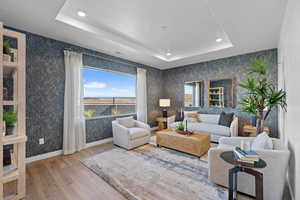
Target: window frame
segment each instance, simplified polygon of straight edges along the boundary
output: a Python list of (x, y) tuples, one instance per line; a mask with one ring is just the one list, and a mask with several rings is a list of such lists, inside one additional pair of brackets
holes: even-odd
[[(122, 75), (126, 76), (130, 76), (135, 78), (135, 97), (136, 99), (137, 83), (137, 78), (136, 74), (133, 74), (124, 72), (116, 71), (108, 69), (101, 68), (97, 67), (87, 66), (89, 65), (84, 65), (82, 68), (82, 77), (84, 80), (83, 74), (83, 70), (85, 69), (89, 69), (97, 71), (108, 72)], [(136, 109), (136, 103), (135, 105), (135, 111), (134, 113), (130, 113), (114, 115), (106, 115), (98, 116), (87, 118), (84, 117), (86, 121), (87, 120), (92, 120), (99, 119), (110, 118), (126, 116), (130, 116), (135, 115), (137, 114)], [(85, 98), (84, 95), (83, 98)]]

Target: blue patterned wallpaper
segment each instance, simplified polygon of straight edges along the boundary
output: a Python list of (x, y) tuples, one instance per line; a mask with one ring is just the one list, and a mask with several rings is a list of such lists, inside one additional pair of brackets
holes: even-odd
[[(238, 86), (239, 82), (247, 77), (247, 71), (252, 59), (264, 56), (273, 64), (273, 68), (268, 70), (268, 77), (277, 87), (277, 49), (272, 49), (248, 54), (231, 57), (200, 63), (184, 66), (163, 71), (163, 76), (165, 88), (163, 93), (165, 98), (171, 98), (171, 106), (168, 111), (173, 112), (180, 109), (184, 104), (184, 82), (187, 81), (204, 80), (204, 96), (205, 104), (203, 108), (185, 108), (188, 110), (197, 110), (201, 113), (219, 113), (223, 111), (228, 112), (235, 112), (239, 119), (239, 132), (242, 133), (242, 125), (250, 123), (250, 116), (246, 113), (239, 112), (239, 107), (238, 102), (245, 93), (245, 90)], [(236, 108), (228, 108), (224, 109), (216, 108), (210, 108), (208, 105), (208, 81), (211, 79), (217, 79), (220, 78), (233, 78), (235, 83), (234, 86), (234, 96), (236, 99)], [(276, 137), (278, 129), (278, 111), (274, 110), (270, 115), (266, 123), (271, 129), (272, 136)]]
[[(63, 127), (64, 85), (65, 78), (63, 52), (64, 49), (73, 50), (108, 58), (109, 60), (91, 56), (84, 55), (83, 60), (84, 64), (90, 66), (103, 68), (127, 73), (136, 74), (136, 67), (141, 67), (147, 69), (148, 123), (152, 126), (156, 126), (155, 117), (160, 116), (161, 112), (158, 104), (159, 98), (170, 97), (172, 106), (169, 110), (173, 112), (183, 106), (183, 85), (184, 81), (198, 80), (205, 80), (205, 94), (207, 98), (207, 84), (209, 79), (222, 77), (227, 78), (231, 77), (235, 79), (237, 83), (246, 77), (246, 67), (249, 65), (251, 58), (259, 56), (268, 56), (271, 62), (275, 64), (277, 60), (277, 50), (271, 50), (227, 58), (185, 66), (163, 71), (147, 66), (84, 48), (63, 42), (47, 38), (34, 34), (18, 30), (26, 34), (27, 38), (27, 58), (26, 80), (27, 106), (26, 110), (27, 124), (27, 134), (28, 138), (27, 147), (27, 157), (62, 149)], [(112, 136), (111, 122), (115, 117), (86, 120), (87, 142), (91, 142), (110, 137)], [(271, 128), (272, 132), (276, 137), (277, 129), (277, 110), (271, 114), (267, 123)], [(238, 113), (236, 109), (224, 109), (227, 111), (235, 111), (240, 118), (240, 125), (249, 122), (249, 116), (244, 113)], [(205, 107), (196, 110), (207, 113), (220, 113), (221, 109), (208, 108), (208, 103), (205, 97)], [(270, 78), (277, 84), (277, 67), (270, 74)], [(235, 96), (239, 99), (243, 95), (243, 91), (236, 86)], [(37, 139), (45, 137), (45, 145), (39, 145)]]
[[(26, 155), (27, 157), (58, 150), (62, 149), (63, 133), (64, 88), (65, 77), (63, 49), (65, 49), (83, 52), (107, 58), (110, 60), (84, 55), (83, 60), (84, 64), (90, 66), (97, 67), (134, 74), (136, 74), (136, 67), (146, 68), (147, 72), (147, 80), (148, 88), (147, 92), (148, 100), (148, 123), (153, 126), (155, 125), (155, 117), (159, 115), (160, 111), (158, 105), (159, 99), (161, 95), (162, 75), (162, 71), (157, 69), (133, 62), (80, 47), (27, 32), (16, 30), (26, 34), (27, 43), (26, 58), (26, 89), (27, 103), (26, 112), (27, 134), (28, 138)], [(89, 120), (86, 122), (87, 142), (92, 142), (101, 139), (107, 138), (112, 136), (111, 122), (115, 117), (104, 118)], [(45, 137), (45, 145), (39, 145), (38, 141), (40, 137)]]

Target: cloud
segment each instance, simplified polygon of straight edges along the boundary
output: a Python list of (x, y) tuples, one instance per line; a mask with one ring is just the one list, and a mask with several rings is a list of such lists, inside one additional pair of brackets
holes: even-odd
[(120, 93), (124, 93), (128, 92), (129, 93), (130, 92), (129, 89), (113, 88), (112, 87), (112, 91), (117, 93), (120, 92)]
[(99, 89), (104, 88), (106, 87), (106, 83), (100, 82), (87, 82), (89, 83), (85, 83), (84, 86), (86, 88), (95, 88)]

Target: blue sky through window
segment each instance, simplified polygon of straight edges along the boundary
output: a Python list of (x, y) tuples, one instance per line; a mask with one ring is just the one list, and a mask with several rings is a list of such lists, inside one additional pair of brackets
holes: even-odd
[(134, 76), (127, 75), (110, 72), (88, 68), (84, 68), (83, 70), (84, 88), (84, 97), (134, 97), (136, 96), (135, 92), (136, 84), (136, 77)]

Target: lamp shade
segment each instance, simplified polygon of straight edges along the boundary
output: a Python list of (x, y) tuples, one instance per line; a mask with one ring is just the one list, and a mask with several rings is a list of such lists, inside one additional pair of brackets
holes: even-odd
[(169, 107), (170, 105), (170, 99), (160, 99), (159, 102), (160, 107)]

